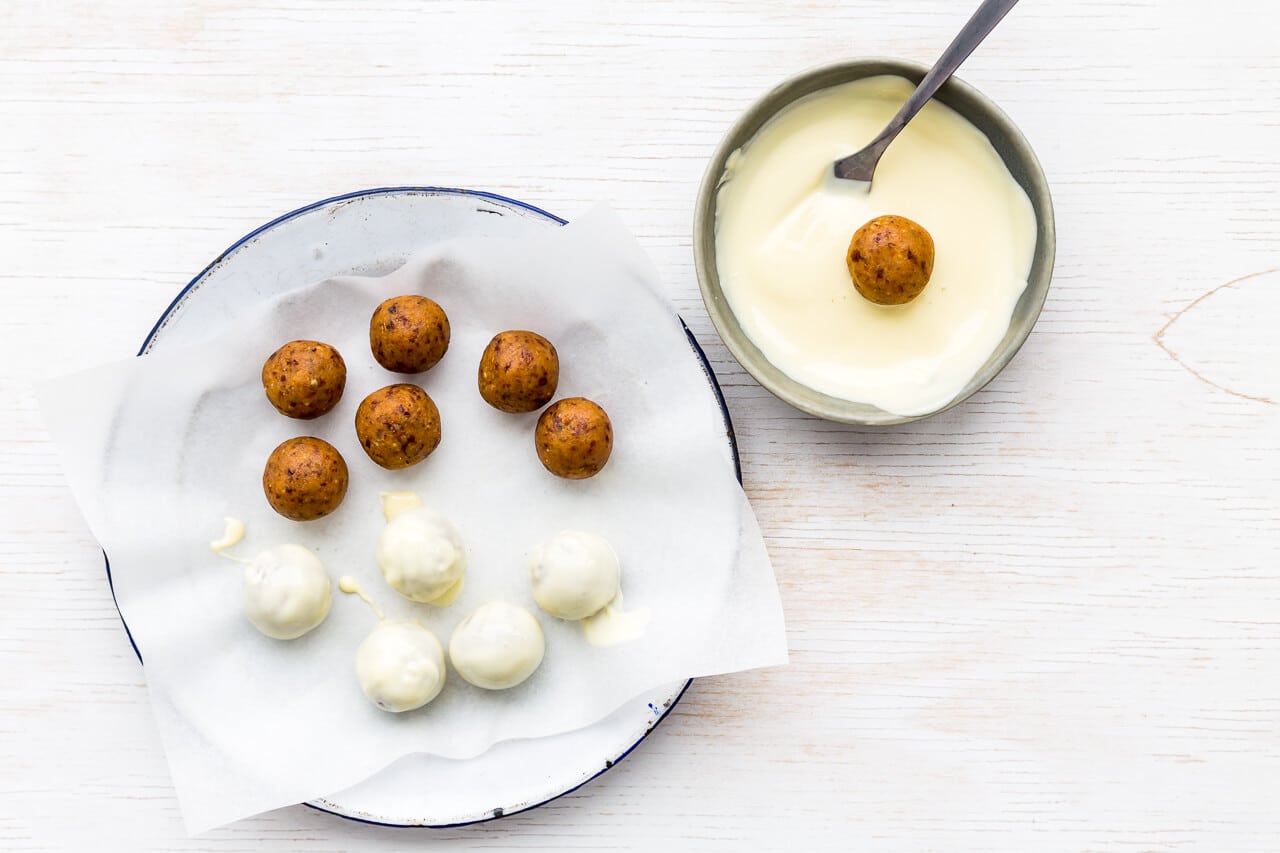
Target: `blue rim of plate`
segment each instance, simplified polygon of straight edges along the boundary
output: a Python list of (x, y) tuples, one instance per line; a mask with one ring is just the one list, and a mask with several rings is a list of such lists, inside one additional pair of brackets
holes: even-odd
[[(252, 230), (222, 252), (183, 287), (160, 316), (142, 343), (137, 355), (144, 355), (167, 320), (187, 295), (209, 272), (229, 255), (260, 234), (296, 217), (333, 203), (373, 196), (406, 193), (464, 196), (487, 199), (528, 211), (561, 225), (567, 224), (567, 220), (533, 205), (492, 192), (444, 187), (399, 186), (359, 190), (323, 199), (283, 214)], [(649, 725), (640, 737), (615, 757), (608, 759), (600, 770), (575, 785), (548, 798), (512, 811), (497, 809), (491, 815), (473, 820), (444, 824), (406, 824), (388, 823), (353, 816), (309, 802), (300, 805), (356, 823), (401, 829), (445, 829), (480, 824), (532, 810), (576, 791), (608, 772), (640, 746), (677, 705), (694, 681), (688, 678), (680, 691)], [(697, 356), (714, 394), (722, 416), (737, 481), (742, 483), (742, 472), (736, 436), (724, 395), (705, 352), (681, 317), (676, 314), (691, 347)], [(132, 648), (141, 665), (144, 659), (116, 600), (109, 559), (104, 549), (103, 554), (106, 576), (117, 613)]]

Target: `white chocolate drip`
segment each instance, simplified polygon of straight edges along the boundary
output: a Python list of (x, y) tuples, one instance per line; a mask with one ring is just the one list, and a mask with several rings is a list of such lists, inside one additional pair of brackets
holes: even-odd
[(364, 591), (353, 576), (345, 575), (340, 578), (338, 586), (343, 593), (354, 595), (358, 597), (362, 600), (369, 606), (380, 621), (385, 620), (384, 613), (374, 600)]
[(405, 511), (423, 505), (421, 498), (415, 492), (405, 491), (383, 492), (379, 494), (385, 521), (389, 522)]
[(238, 544), (243, 538), (245, 531), (245, 526), (244, 522), (233, 517), (225, 517), (224, 522), (224, 533), (222, 537), (209, 543), (209, 547), (216, 553), (220, 554), (224, 551)]

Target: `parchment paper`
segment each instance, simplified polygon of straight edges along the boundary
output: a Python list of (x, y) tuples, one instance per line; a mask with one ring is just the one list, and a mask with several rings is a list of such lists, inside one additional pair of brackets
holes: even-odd
[[(752, 512), (735, 478), (716, 399), (671, 307), (656, 293), (656, 273), (618, 218), (599, 208), (566, 227), (521, 240), (456, 240), (426, 250), (386, 277), (335, 277), (249, 308), (235, 330), (191, 348), (150, 355), (44, 383), (37, 391), (78, 502), (110, 559), (118, 603), (144, 658), (147, 681), (187, 826), (191, 832), (349, 787), (411, 751), (464, 760), (505, 739), (546, 736), (589, 725), (645, 691), (676, 680), (786, 662), (784, 626), (773, 573)], [(539, 618), (548, 641), (544, 664), (527, 683), (506, 692), (480, 691), (451, 672), (441, 696), (423, 709), (396, 716), (377, 710), (362, 695), (353, 675), (353, 652), (376, 621), (364, 603), (335, 589), (343, 573), (355, 576), (393, 618), (416, 617), (446, 644), (454, 624), (480, 604), (499, 597), (525, 606)], [(536, 330), (556, 343), (562, 367), (558, 396), (589, 396), (610, 412), (616, 436), (614, 455), (600, 476), (577, 482), (555, 479), (537, 462), (532, 435), (537, 416), (501, 414), (483, 402), (476, 389), (477, 360), (492, 334), (511, 327)], [(626, 607), (647, 607), (653, 615), (643, 640), (604, 649), (586, 644), (579, 625), (553, 619), (533, 603), (525, 565), (530, 546), (568, 527), (593, 531), (612, 541), (621, 558)], [(335, 584), (332, 613), (321, 627), (297, 641), (271, 641), (252, 628), (240, 609), (241, 568), (208, 550), (228, 514), (246, 521), (246, 540), (233, 552), (249, 557), (272, 545), (293, 541), (316, 550)], [(443, 609), (404, 600), (383, 582), (373, 557), (382, 521), (378, 492), (410, 489), (458, 525), (469, 553), (465, 589), (455, 604)], [(354, 436), (354, 412), (366, 393), (400, 380), (420, 383), (440, 406), (444, 439), (427, 461), (404, 471), (384, 471), (366, 457)], [(348, 462), (352, 481), (344, 504), (328, 518), (299, 525), (271, 511), (261, 491), (261, 467), (276, 444), (294, 435), (316, 435), (337, 446)], [(262, 395), (260, 365), (279, 344), (298, 338), (320, 339), (338, 347), (348, 366), (347, 390), (337, 409), (318, 420), (297, 422), (277, 414)], [(403, 293), (424, 293), (444, 306), (452, 325), (452, 343), (442, 363), (411, 378), (381, 370), (368, 349), (368, 320), (380, 300)]]

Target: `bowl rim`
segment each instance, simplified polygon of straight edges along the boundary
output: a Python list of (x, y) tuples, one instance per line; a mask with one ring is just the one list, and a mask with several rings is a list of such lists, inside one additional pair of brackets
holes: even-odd
[[(766, 390), (795, 408), (823, 419), (862, 426), (891, 426), (929, 418), (957, 406), (986, 386), (1005, 368), (1023, 346), (1039, 318), (1048, 293), (1056, 257), (1056, 230), (1052, 198), (1040, 161), (1020, 129), (996, 103), (959, 77), (951, 77), (936, 96), (945, 103), (950, 96), (975, 102), (986, 114), (985, 119), (1005, 136), (1025, 167), (1027, 180), (1019, 182), (1032, 204), (1037, 223), (1037, 242), (1026, 287), (1010, 322), (1022, 311), (1025, 317), (1010, 340), (1007, 334), (985, 364), (974, 375), (957, 396), (944, 405), (923, 414), (899, 415), (868, 404), (834, 397), (798, 382), (773, 365), (747, 336), (724, 297), (715, 268), (714, 223), (716, 198), (726, 161), (787, 106), (826, 88), (875, 76), (900, 76), (917, 83), (929, 70), (929, 66), (900, 58), (867, 56), (816, 65), (789, 76), (752, 101), (723, 135), (706, 167), (695, 201), (692, 233), (695, 270), (702, 299), (717, 334), (738, 363)], [(816, 80), (837, 77), (844, 78), (821, 86), (806, 88)], [(1008, 169), (1011, 159), (1000, 154)], [(972, 115), (961, 113), (971, 123)]]

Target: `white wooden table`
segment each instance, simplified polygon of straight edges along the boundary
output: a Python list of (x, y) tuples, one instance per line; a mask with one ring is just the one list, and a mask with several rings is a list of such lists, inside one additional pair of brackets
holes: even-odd
[[(944, 417), (896, 429), (860, 430), (800, 416), (755, 385), (720, 346), (699, 300), (690, 251), (691, 207), (705, 161), (736, 113), (777, 80), (809, 65), (861, 54), (932, 60), (972, 7), (951, 0), (589, 3), (169, 0), (0, 4), (0, 748), (0, 850), (363, 851), (432, 848), (1122, 851), (1274, 851), (1280, 848), (1280, 324), (1280, 13), (1261, 0), (1224, 3), (1025, 0), (961, 72), (1002, 105), (1036, 146), (1056, 196), (1058, 267), (1043, 317), (1021, 355), (986, 391)], [(110, 599), (99, 551), (69, 495), (30, 390), (29, 379), (129, 356), (178, 288), (219, 251), (262, 221), (316, 199), (368, 186), (445, 184), (501, 191), (571, 218), (601, 199), (616, 206), (660, 267), (671, 299), (712, 357), (738, 430), (747, 489), (764, 529), (788, 610), (791, 666), (699, 681), (653, 737), (610, 774), (547, 807), (479, 827), (439, 832), (372, 828), (296, 806), (186, 839), (136, 663)]]

